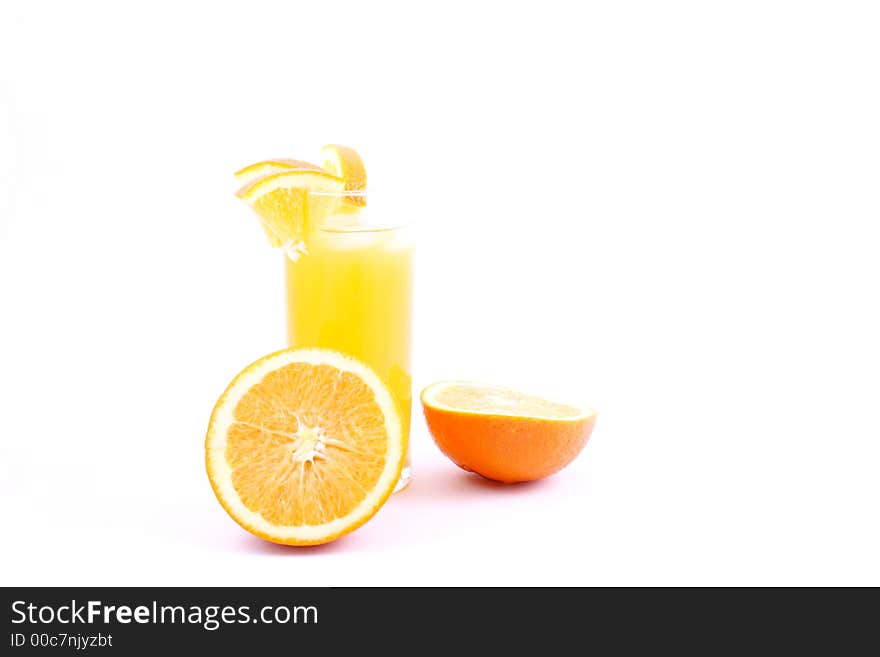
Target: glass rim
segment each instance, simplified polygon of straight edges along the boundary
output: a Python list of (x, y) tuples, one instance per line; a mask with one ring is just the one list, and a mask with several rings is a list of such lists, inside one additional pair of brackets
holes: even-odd
[(338, 191), (316, 190), (308, 190), (308, 195), (313, 196), (349, 198), (366, 198), (370, 192), (370, 190), (363, 189), (359, 190), (347, 190), (343, 189)]
[(370, 225), (363, 225), (341, 226), (337, 227), (331, 226), (317, 226), (316, 229), (322, 233), (342, 234), (355, 233), (375, 233), (390, 232), (409, 228), (411, 224), (405, 223), (392, 223), (394, 224)]

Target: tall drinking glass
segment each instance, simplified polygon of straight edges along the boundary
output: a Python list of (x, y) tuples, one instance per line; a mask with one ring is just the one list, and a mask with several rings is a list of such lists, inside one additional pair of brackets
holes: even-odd
[[(341, 192), (332, 204), (337, 209), (318, 226), (311, 227), (303, 253), (294, 259), (286, 256), (287, 339), (290, 347), (327, 348), (351, 356), (369, 365), (391, 390), (399, 407), (404, 437), (409, 437), (412, 398), (411, 380), (412, 283), (414, 244), (409, 228), (382, 214), (382, 205), (374, 206), (374, 199), (363, 192)], [(400, 490), (408, 484), (411, 476), (410, 456), (407, 452), (404, 468), (395, 490)], [(311, 200), (324, 205), (328, 194), (312, 194), (324, 198)]]

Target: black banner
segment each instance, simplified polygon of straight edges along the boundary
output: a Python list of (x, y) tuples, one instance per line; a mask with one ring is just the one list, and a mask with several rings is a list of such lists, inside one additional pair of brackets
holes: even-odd
[(4, 632), (0, 653), (7, 655), (31, 653), (174, 654), (188, 650), (218, 650), (223, 654), (264, 648), (321, 650), (330, 656), (340, 653), (345, 645), (395, 654), (444, 649), (469, 652), (479, 644), (496, 652), (513, 649), (547, 654), (548, 649), (583, 652), (597, 646), (642, 654), (646, 646), (702, 649), (704, 655), (726, 650), (789, 650), (800, 643), (842, 655), (848, 646), (877, 646), (876, 634), (868, 634), (877, 612), (876, 591), (652, 589), (487, 589), (133, 588), (8, 588), (2, 590)]

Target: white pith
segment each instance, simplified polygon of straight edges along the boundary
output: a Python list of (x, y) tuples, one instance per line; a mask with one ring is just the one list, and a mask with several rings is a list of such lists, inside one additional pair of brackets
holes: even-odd
[(312, 463), (318, 458), (326, 458), (326, 446), (324, 432), (323, 428), (319, 426), (313, 427), (309, 427), (301, 424), (297, 433), (292, 435), (291, 448), (291, 458), (296, 463)]

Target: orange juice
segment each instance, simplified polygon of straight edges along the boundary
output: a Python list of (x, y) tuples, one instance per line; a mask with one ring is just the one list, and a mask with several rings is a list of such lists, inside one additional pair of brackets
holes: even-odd
[[(347, 354), (369, 365), (389, 387), (399, 405), (405, 437), (409, 435), (411, 407), (411, 375), (410, 364), (412, 305), (413, 244), (406, 228), (369, 224), (360, 217), (369, 211), (348, 207), (311, 229), (305, 240), (305, 252), (294, 260), (286, 258), (287, 333), (289, 346), (328, 348)], [(409, 478), (408, 460), (398, 488), (406, 484)]]

